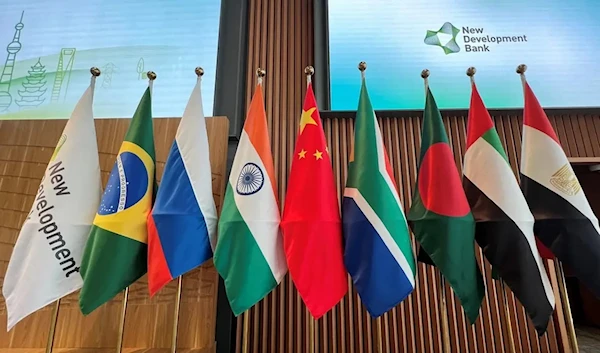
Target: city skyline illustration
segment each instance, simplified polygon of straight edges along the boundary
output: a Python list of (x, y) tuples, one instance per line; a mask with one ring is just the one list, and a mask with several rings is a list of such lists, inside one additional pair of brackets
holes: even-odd
[[(131, 23), (129, 15), (137, 9), (131, 6), (141, 1), (123, 0), (118, 18), (114, 19), (115, 12), (91, 19), (89, 8), (68, 9), (72, 12), (67, 17), (62, 11), (41, 8), (49, 4), (39, 0), (24, 0), (19, 8), (14, 4), (0, 4), (0, 119), (34, 119), (67, 118), (90, 81), (89, 67), (97, 66), (103, 72), (97, 81), (94, 102), (94, 115), (98, 118), (131, 117), (147, 84), (145, 73), (149, 70), (155, 71), (158, 77), (153, 86), (153, 116), (158, 117), (180, 117), (196, 80), (194, 67), (203, 66), (207, 74), (203, 78), (203, 101), (207, 115), (212, 114), (217, 45), (219, 4), (214, 1), (183, 1), (176, 4), (165, 4), (164, 16), (151, 18), (147, 21)], [(205, 23), (196, 27), (207, 29), (203, 38), (197, 39), (189, 30), (200, 22)], [(206, 10), (202, 15), (213, 19), (208, 20), (188, 15), (192, 9)], [(107, 1), (91, 0), (90, 6), (104, 6)], [(71, 0), (57, 7), (68, 7)], [(160, 22), (170, 25), (161, 29)], [(121, 34), (116, 36), (108, 30)], [(86, 38), (85, 33), (94, 33)], [(88, 19), (77, 18), (85, 15)]]

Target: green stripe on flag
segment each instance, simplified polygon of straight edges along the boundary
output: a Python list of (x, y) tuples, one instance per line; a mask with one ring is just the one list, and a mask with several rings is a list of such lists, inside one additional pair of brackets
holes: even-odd
[(143, 95), (137, 108), (134, 114), (126, 135), (123, 141), (128, 141), (136, 144), (146, 151), (154, 162), (155, 160), (155, 149), (153, 137), (153, 127), (151, 105), (151, 97), (150, 88), (147, 88)]
[(214, 265), (224, 279), (227, 294), (232, 310), (236, 316), (247, 310), (259, 301), (274, 288), (277, 286), (277, 282), (261, 250), (236, 205), (232, 185), (228, 183), (224, 204), (219, 223), (219, 237), (214, 256)]
[[(88, 241), (88, 248), (92, 251), (85, 251), (82, 258), (80, 272), (83, 278), (93, 279), (86, 282), (80, 293), (79, 304), (82, 312), (85, 316), (114, 297), (118, 293), (141, 277), (146, 273), (147, 255), (147, 245), (127, 237), (116, 234), (94, 225), (91, 231)], [(97, 251), (103, 249), (113, 249), (116, 251)]]
[(507, 163), (509, 163), (508, 159), (496, 130), (496, 129), (492, 127), (492, 128), (485, 132), (482, 136), (482, 138), (490, 144), (503, 158)]

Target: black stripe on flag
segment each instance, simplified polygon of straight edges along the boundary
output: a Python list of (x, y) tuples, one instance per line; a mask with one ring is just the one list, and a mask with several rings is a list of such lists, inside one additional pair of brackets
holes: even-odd
[(574, 206), (559, 195), (521, 173), (521, 186), (530, 208), (536, 220), (534, 230), (536, 235), (558, 258), (571, 269), (574, 274), (600, 299), (600, 236), (591, 221)]
[(546, 331), (548, 323), (553, 311), (552, 305), (548, 300), (537, 263), (531, 251), (529, 244), (517, 224), (511, 219), (492, 201), (466, 177), (463, 180), (467, 197), (472, 207), (472, 211), (476, 221), (476, 240), (482, 249), (485, 256), (525, 308), (533, 323), (540, 336)]

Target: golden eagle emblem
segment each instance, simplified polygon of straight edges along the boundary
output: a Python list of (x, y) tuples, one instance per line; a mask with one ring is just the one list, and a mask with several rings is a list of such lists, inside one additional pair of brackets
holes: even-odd
[(581, 187), (570, 165), (567, 163), (552, 175), (550, 179), (550, 183), (559, 190), (564, 193), (570, 196), (576, 195), (581, 189)]

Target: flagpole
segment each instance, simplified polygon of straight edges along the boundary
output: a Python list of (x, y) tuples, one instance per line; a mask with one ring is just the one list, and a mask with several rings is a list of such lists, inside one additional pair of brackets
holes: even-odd
[(565, 311), (570, 343), (572, 349), (574, 353), (579, 353), (578, 343), (577, 342), (575, 329), (567, 291), (566, 288), (566, 284), (562, 262), (559, 262), (558, 264), (559, 278), (558, 284), (562, 299), (564, 311)]
[[(446, 298), (445, 281), (443, 275), (439, 271), (440, 277), (440, 283), (438, 291), (440, 298), (440, 315), (442, 326), (443, 350), (448, 353), (451, 352), (450, 338), (447, 305)], [(430, 72), (427, 68), (421, 71), (421, 76), (424, 81), (425, 91), (425, 95), (427, 98), (428, 84), (429, 84), (428, 79)]]
[[(558, 288), (560, 293), (561, 301), (563, 304), (563, 308), (565, 312), (565, 318), (568, 330), (567, 334), (569, 338), (571, 349), (572, 347), (573, 352), (578, 353), (579, 352), (575, 329), (567, 291), (563, 267), (561, 261), (554, 267), (558, 267)], [(526, 80), (525, 73), (527, 69), (527, 65), (521, 64), (516, 68), (516, 73), (519, 74), (523, 85), (525, 86)]]
[(178, 328), (180, 310), (181, 304), (180, 306), (182, 291), (182, 276), (178, 276), (178, 283), (177, 294), (175, 304), (175, 309), (173, 329), (172, 336), (171, 353), (176, 353), (177, 348)]
[(511, 352), (516, 353), (516, 347), (513, 335), (513, 331), (512, 326), (509, 309), (508, 306), (508, 301), (506, 291), (505, 283), (501, 278), (500, 280), (501, 290), (504, 303), (504, 312), (506, 319), (507, 326), (508, 332), (507, 337), (508, 335), (509, 344), (511, 348)]
[[(501, 288), (504, 305), (504, 314), (507, 326), (508, 332), (507, 334), (511, 351), (511, 352), (516, 353), (516, 348), (512, 332), (512, 325), (510, 317), (510, 313), (508, 307), (508, 301), (506, 293), (505, 283), (500, 277), (499, 281)], [(466, 74), (470, 79), (471, 85), (473, 86), (475, 85), (474, 76), (477, 71), (475, 67), (468, 67)]]
[(124, 292), (123, 302), (120, 322), (118, 339), (117, 344), (117, 353), (121, 353), (122, 351), (122, 346), (124, 333), (125, 321), (127, 305), (129, 292), (129, 287), (126, 287), (126, 288)]
[(443, 276), (440, 271), (440, 284), (439, 288), (440, 302), (440, 313), (442, 324), (442, 336), (443, 342), (444, 352), (449, 353), (451, 352), (451, 349), (449, 333), (449, 326), (447, 314), (448, 313), (447, 308), (446, 298), (445, 283)]
[(52, 313), (52, 321), (50, 327), (48, 336), (46, 349), (45, 353), (51, 353), (52, 351), (54, 339), (58, 316), (61, 299), (60, 298), (55, 301), (55, 304)]
[[(315, 346), (316, 342), (315, 341), (315, 336), (316, 328), (315, 330), (316, 322), (316, 321), (312, 315), (308, 315), (310, 316), (309, 320), (309, 331), (310, 329), (309, 336), (310, 334), (309, 339), (310, 353), (314, 353), (316, 349)], [(314, 67), (309, 65), (305, 67), (304, 72), (306, 76), (307, 88), (311, 84), (312, 80), (312, 76), (314, 73)]]

